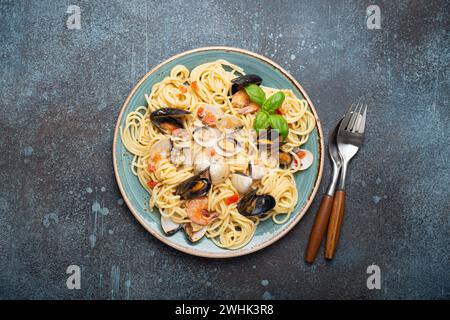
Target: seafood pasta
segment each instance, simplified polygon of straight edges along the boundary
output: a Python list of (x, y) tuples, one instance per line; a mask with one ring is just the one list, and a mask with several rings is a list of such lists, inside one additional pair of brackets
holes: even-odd
[(131, 166), (132, 171), (151, 195), (149, 206), (159, 208), (162, 229), (168, 236), (183, 229), (189, 240), (194, 242), (206, 237), (222, 248), (237, 249), (247, 244), (252, 238), (259, 223), (270, 219), (273, 223), (282, 224), (288, 220), (297, 203), (297, 191), (293, 173), (307, 169), (314, 161), (311, 152), (300, 148), (308, 139), (315, 126), (315, 117), (309, 112), (307, 100), (297, 98), (291, 90), (270, 88), (263, 85), (265, 81), (255, 74), (246, 75), (240, 67), (222, 59), (197, 66), (191, 71), (182, 65), (175, 66), (168, 76), (154, 86), (149, 94), (145, 96), (148, 106), (141, 106), (127, 116), (125, 124), (119, 131), (124, 145), (134, 156)]

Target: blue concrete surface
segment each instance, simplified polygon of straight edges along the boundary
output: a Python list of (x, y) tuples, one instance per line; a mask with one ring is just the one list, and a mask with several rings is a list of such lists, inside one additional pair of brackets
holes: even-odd
[[(157, 1), (4, 1), (0, 1), (0, 116), (0, 299), (106, 299), (205, 298), (292, 299), (296, 298), (353, 299), (450, 299), (450, 171), (449, 42), (449, 1), (203, 1), (179, 0)], [(172, 55), (188, 49), (212, 45), (224, 45), (244, 48), (265, 55), (288, 69), (304, 87), (315, 104), (326, 134), (351, 102), (366, 95), (369, 107), (366, 145), (351, 165), (347, 191), (347, 206), (340, 244), (335, 261), (326, 262), (321, 256), (313, 267), (303, 263), (303, 254), (318, 202), (314, 202), (308, 214), (286, 237), (270, 247), (252, 255), (229, 260), (207, 260), (180, 253), (159, 242), (143, 229), (124, 205), (115, 182), (111, 157), (112, 138), (118, 111), (132, 87), (153, 66)], [(369, 30), (366, 26), (366, 7), (375, 3), (381, 8), (381, 30)], [(381, 267), (381, 290), (368, 290), (366, 269), (371, 263)], [(72, 4), (81, 7), (81, 30), (66, 29), (67, 7)], [(72, 264), (81, 266), (81, 290), (68, 290), (66, 268)], [(327, 162), (321, 192), (325, 190), (330, 170)], [(99, 230), (95, 243), (89, 238), (94, 227)], [(102, 213), (94, 222), (94, 210)]]

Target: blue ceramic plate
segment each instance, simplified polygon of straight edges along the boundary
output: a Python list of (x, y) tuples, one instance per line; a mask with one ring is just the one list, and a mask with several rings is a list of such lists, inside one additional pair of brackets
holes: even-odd
[[(267, 58), (251, 52), (240, 49), (225, 47), (209, 47), (188, 51), (175, 56), (162, 63), (149, 72), (133, 89), (121, 109), (115, 131), (113, 147), (113, 158), (115, 174), (119, 188), (128, 207), (139, 222), (153, 235), (170, 246), (181, 251), (194, 255), (215, 258), (233, 257), (248, 254), (266, 247), (282, 237), (299, 222), (309, 207), (318, 189), (322, 174), (324, 153), (322, 129), (314, 107), (304, 90), (291, 75), (278, 65)], [(136, 176), (131, 173), (130, 166), (132, 156), (125, 148), (121, 141), (119, 133), (119, 127), (124, 125), (127, 114), (139, 107), (147, 104), (144, 95), (150, 93), (153, 85), (163, 80), (174, 66), (180, 64), (184, 65), (191, 70), (198, 65), (219, 59), (224, 59), (243, 68), (246, 73), (256, 73), (264, 79), (264, 85), (269, 87), (290, 89), (299, 97), (305, 98), (308, 102), (311, 110), (316, 118), (317, 124), (308, 141), (303, 147), (311, 151), (314, 156), (314, 162), (311, 167), (295, 176), (299, 198), (295, 211), (284, 225), (278, 225), (269, 220), (258, 225), (254, 238), (243, 248), (236, 250), (221, 249), (205, 237), (195, 244), (190, 243), (181, 231), (170, 237), (165, 236), (160, 226), (160, 217), (156, 209), (152, 212), (147, 204), (150, 196), (140, 184)]]

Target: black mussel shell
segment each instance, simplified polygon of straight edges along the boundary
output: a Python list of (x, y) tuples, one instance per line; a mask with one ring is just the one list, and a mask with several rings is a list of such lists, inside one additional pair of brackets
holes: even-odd
[(189, 183), (187, 192), (184, 193), (180, 195), (182, 200), (186, 200), (198, 198), (207, 195), (211, 187), (211, 183), (208, 179), (204, 178), (195, 181), (193, 181)]
[(176, 187), (175, 194), (180, 195), (181, 199), (185, 200), (197, 198), (206, 195), (209, 191), (211, 187), (211, 183), (209, 179), (205, 178), (201, 178), (202, 172), (182, 182)]
[(249, 205), (249, 203), (250, 205), (255, 198), (256, 196), (256, 190), (251, 190), (240, 199), (237, 205), (237, 211), (243, 215), (248, 216), (253, 212), (253, 206), (251, 209)]
[(258, 195), (256, 198), (256, 205), (254, 210), (253, 211), (252, 215), (260, 215), (265, 213), (271, 210), (275, 207), (276, 203), (275, 199), (270, 195)]
[(150, 114), (150, 119), (153, 124), (164, 133), (171, 133), (175, 129), (180, 128), (184, 128), (182, 121), (178, 119), (191, 113), (188, 111), (176, 108), (162, 108), (154, 111)]
[(257, 195), (256, 190), (252, 190), (243, 196), (237, 205), (237, 208), (240, 213), (245, 216), (261, 215), (271, 210), (275, 207), (276, 203), (275, 199), (270, 195)]
[(151, 122), (159, 129), (164, 133), (168, 133), (169, 134), (174, 130), (179, 128), (182, 129), (184, 128), (182, 121), (177, 118), (167, 116), (163, 117), (159, 117), (151, 118)]
[(252, 84), (260, 85), (262, 82), (262, 78), (255, 74), (248, 74), (236, 78), (230, 81), (233, 83), (232, 88), (232, 94), (233, 94), (242, 89), (246, 86)]
[(201, 173), (199, 173), (187, 179), (182, 182), (176, 187), (175, 192), (178, 195), (180, 195), (187, 192), (189, 188), (190, 183), (194, 181), (199, 180), (201, 177)]
[(150, 116), (151, 118), (164, 117), (170, 116), (171, 117), (182, 117), (190, 114), (190, 112), (182, 109), (174, 108), (162, 108), (152, 112)]

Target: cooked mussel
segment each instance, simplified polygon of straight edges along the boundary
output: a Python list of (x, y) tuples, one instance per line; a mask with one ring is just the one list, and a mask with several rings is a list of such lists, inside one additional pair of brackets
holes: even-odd
[(174, 108), (162, 108), (154, 111), (150, 114), (150, 119), (153, 124), (164, 133), (169, 134), (176, 129), (183, 129), (183, 123), (180, 118), (191, 113), (185, 110)]
[(175, 118), (180, 118), (184, 116), (188, 115), (191, 113), (189, 111), (177, 108), (162, 108), (152, 112), (150, 116), (151, 118), (164, 117), (169, 116)]
[(164, 133), (169, 134), (173, 132), (174, 130), (183, 128), (183, 122), (176, 118), (166, 117), (156, 117), (158, 118), (151, 119), (153, 124)]
[(275, 199), (270, 195), (257, 195), (256, 190), (252, 190), (243, 196), (236, 206), (238, 210), (242, 215), (247, 216), (260, 215), (266, 213), (271, 210), (275, 207), (276, 203)]
[(176, 188), (175, 193), (181, 197), (181, 199), (185, 200), (197, 198), (206, 195), (209, 191), (211, 187), (211, 182), (206, 178), (201, 178), (201, 175), (205, 172), (200, 172), (200, 173), (180, 183)]
[(294, 158), (293, 157), (290, 153), (284, 152), (280, 150), (279, 155), (279, 163), (280, 167), (286, 169), (290, 168)]
[(262, 82), (262, 78), (255, 74), (248, 74), (236, 78), (230, 81), (233, 83), (232, 88), (232, 94), (233, 94), (242, 89), (246, 86), (252, 84), (260, 85)]

